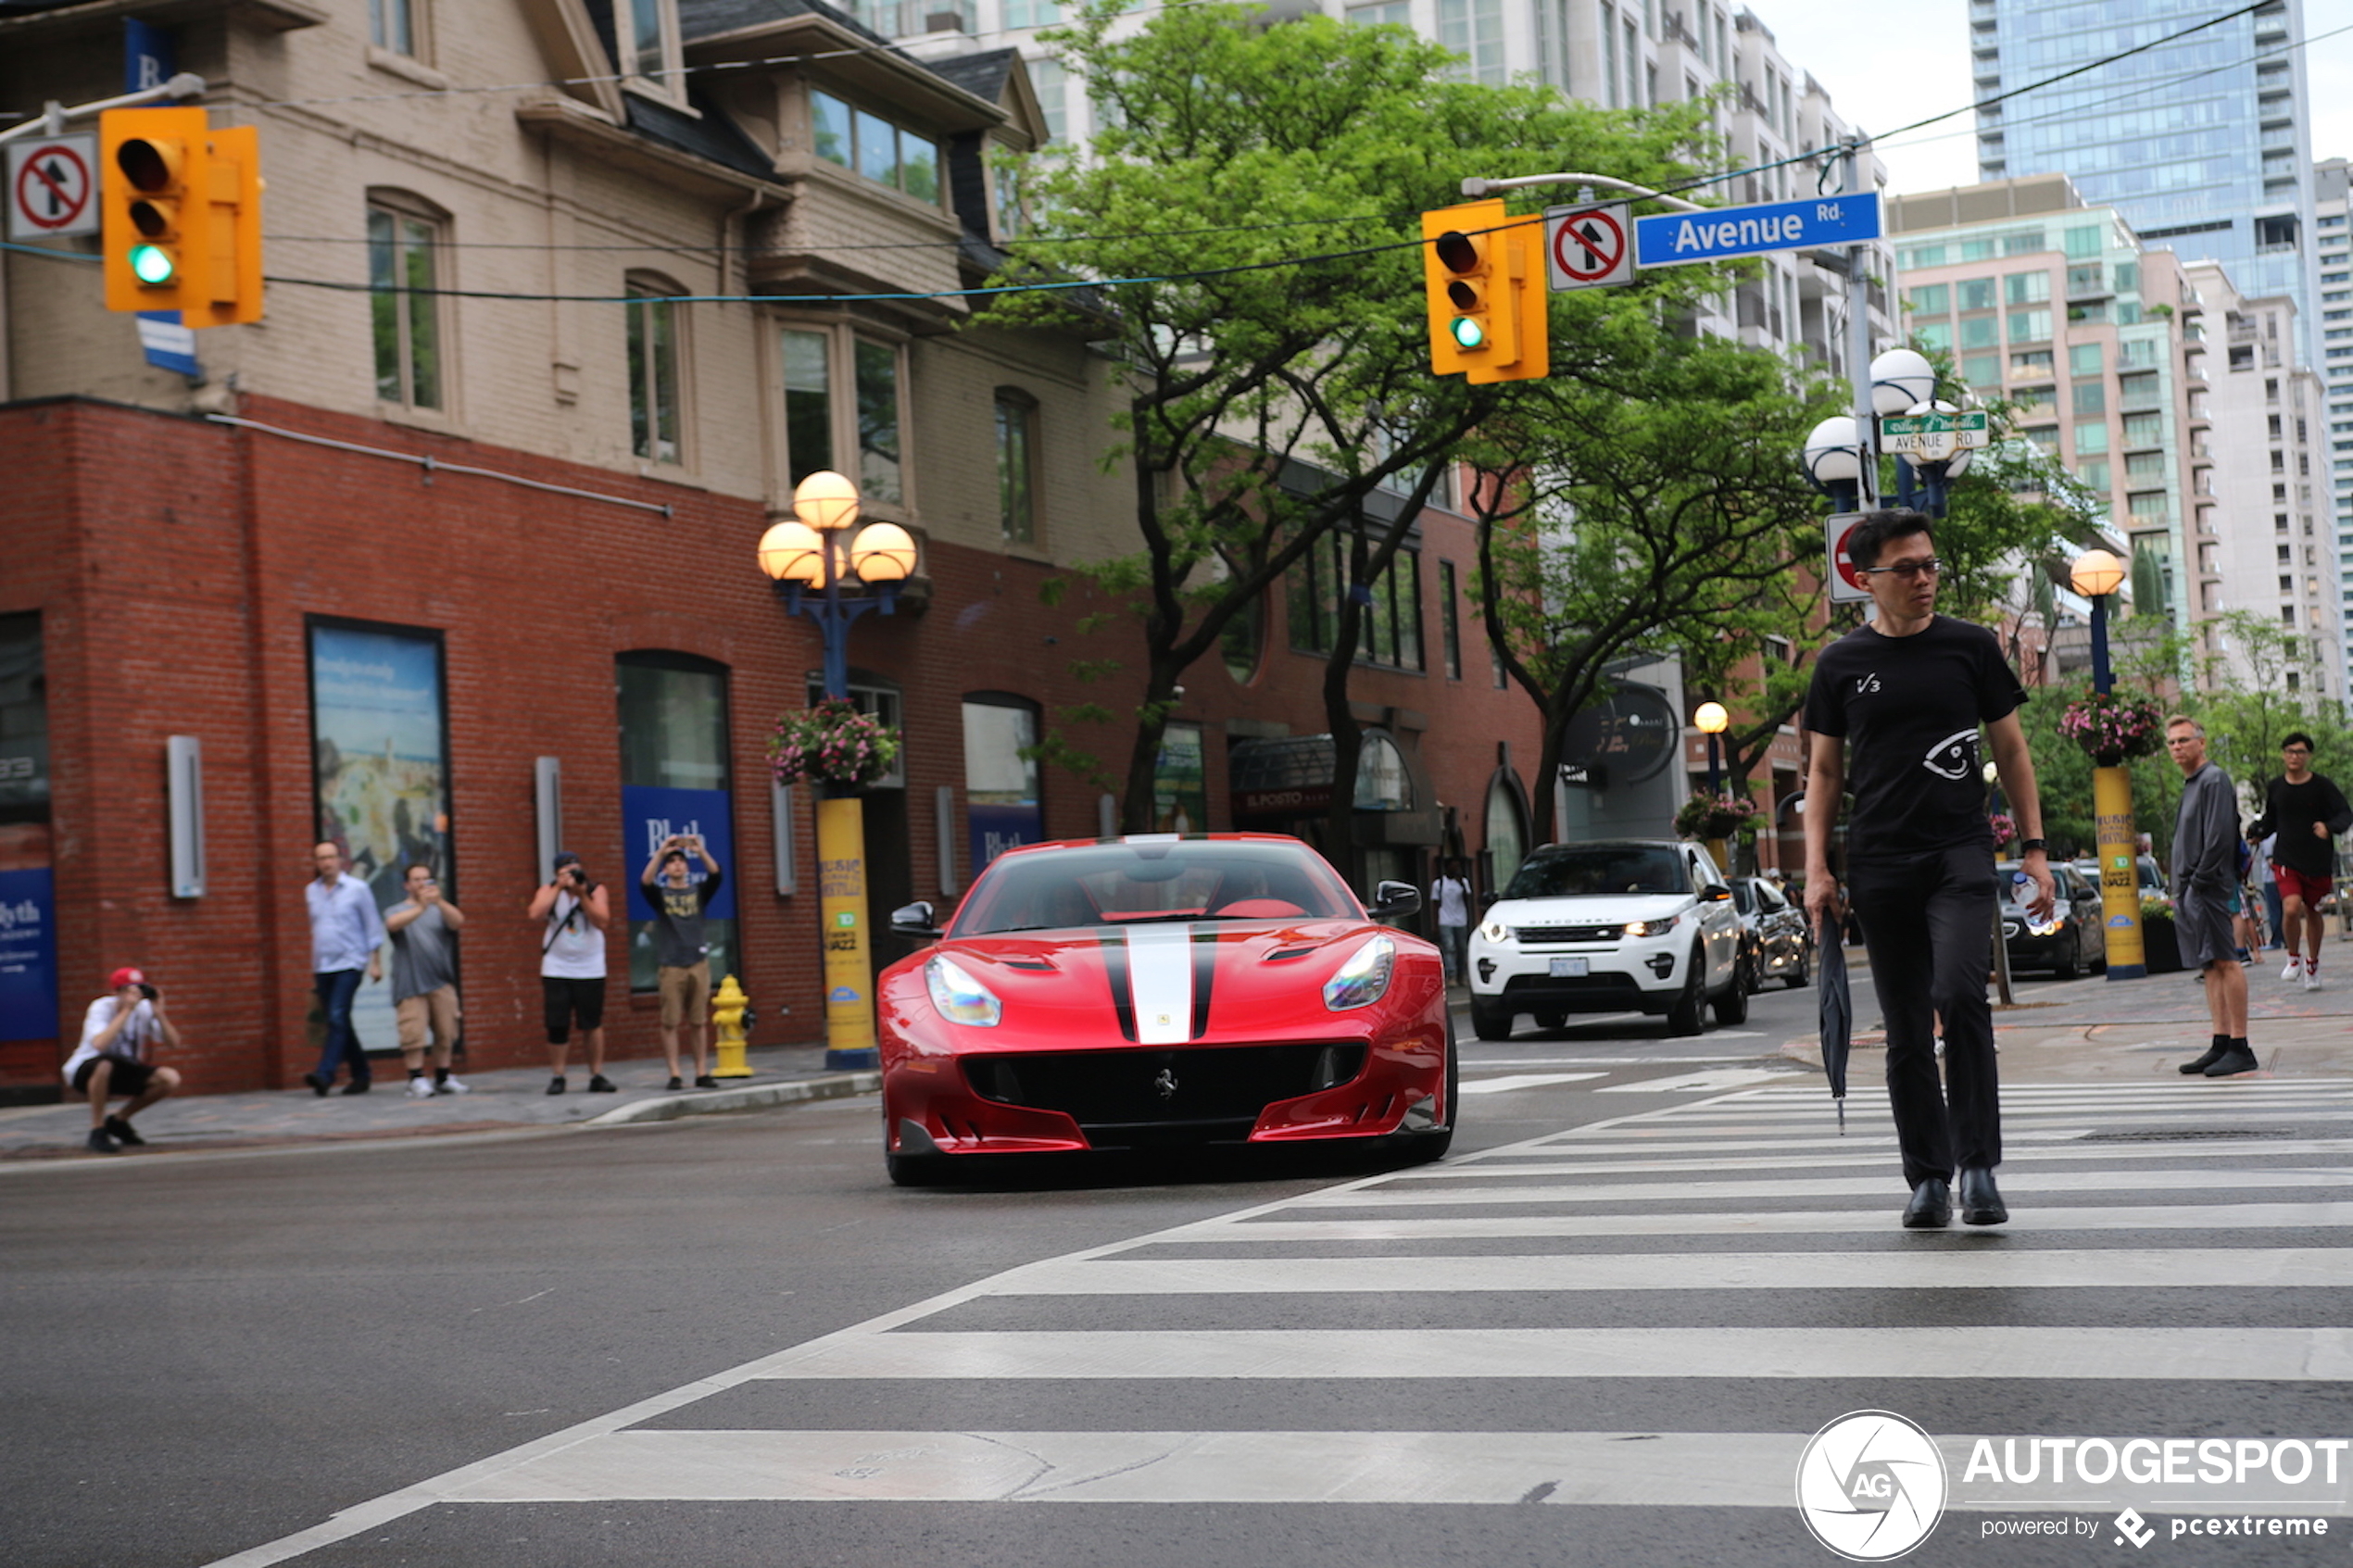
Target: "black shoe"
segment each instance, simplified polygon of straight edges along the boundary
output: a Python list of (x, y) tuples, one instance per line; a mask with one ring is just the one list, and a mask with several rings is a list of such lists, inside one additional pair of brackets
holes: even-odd
[(694, 1082), (697, 1088), (715, 1088), (719, 1086), (719, 1083), (715, 1076), (708, 1074), (698, 1075)]
[(602, 1074), (598, 1073), (592, 1075), (586, 1090), (592, 1093), (617, 1093), (617, 1085)]
[(371, 1082), (367, 1080), (358, 1080), (347, 1083), (342, 1091), (345, 1096), (351, 1096), (371, 1093)]
[(566, 1078), (562, 1075), (552, 1076), (545, 1092), (549, 1096), (560, 1096), (566, 1092)]
[(1985, 1168), (1965, 1168), (1958, 1173), (1962, 1220), (1966, 1224), (1980, 1225), (1999, 1224), (2007, 1222), (2008, 1212), (1996, 1186), (1992, 1170)]
[(673, 1074), (667, 1079), (666, 1089), (670, 1091), (680, 1091), (684, 1086), (684, 1080), (678, 1075)]
[(2240, 1046), (2229, 1048), (2217, 1060), (2203, 1070), (2204, 1076), (2220, 1077), (2253, 1072), (2259, 1069), (2259, 1063), (2249, 1047)]
[(330, 1093), (331, 1080), (314, 1072), (303, 1074), (303, 1082), (312, 1088), (317, 1097), (324, 1098)]
[(114, 1154), (120, 1152), (120, 1146), (103, 1126), (90, 1129), (85, 1146), (93, 1152), (104, 1154)]
[(1952, 1215), (1948, 1183), (1945, 1179), (1931, 1177), (1923, 1180), (1916, 1185), (1903, 1216), (1904, 1228), (1944, 1228), (1950, 1224)]
[(2179, 1066), (2178, 1071), (2182, 1075), (2197, 1075), (2203, 1073), (2226, 1054), (2227, 1046), (2209, 1046), (2208, 1049), (2202, 1055)]
[(102, 1129), (120, 1144), (128, 1147), (145, 1146), (146, 1140), (137, 1133), (128, 1121), (118, 1115), (107, 1115)]

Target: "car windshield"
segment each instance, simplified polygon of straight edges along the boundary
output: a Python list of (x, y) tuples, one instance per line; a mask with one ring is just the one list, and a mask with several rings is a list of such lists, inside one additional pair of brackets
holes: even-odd
[(1590, 845), (1541, 849), (1522, 863), (1503, 895), (1511, 899), (1632, 894), (1681, 894), (1692, 891), (1680, 858), (1671, 847), (1642, 845)]
[(1079, 846), (1004, 856), (988, 865), (956, 918), (951, 935), (962, 936), (1159, 921), (1326, 918), (1360, 919), (1364, 912), (1331, 866), (1304, 846), (1211, 840), (1162, 840)]

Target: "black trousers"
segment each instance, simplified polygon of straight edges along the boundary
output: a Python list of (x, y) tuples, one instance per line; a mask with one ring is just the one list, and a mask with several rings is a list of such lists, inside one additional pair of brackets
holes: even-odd
[[(1992, 1168), (2001, 1160), (1998, 1088), (1990, 1006), (1986, 997), (1996, 895), (1994, 869), (1987, 847), (1979, 845), (1905, 857), (1851, 859), (1848, 882), (1870, 960), (1872, 981), (1885, 1022), (1887, 1081), (1907, 1186), (1931, 1177), (1952, 1180), (1957, 1168)], [(1945, 1046), (1941, 1080), (1934, 1048), (1935, 1019), (1941, 1017)]]

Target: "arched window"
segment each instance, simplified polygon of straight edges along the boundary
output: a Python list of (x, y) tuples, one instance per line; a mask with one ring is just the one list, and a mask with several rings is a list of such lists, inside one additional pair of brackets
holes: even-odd
[(1507, 769), (1499, 769), (1490, 781), (1485, 806), (1485, 847), (1483, 853), (1488, 888), (1499, 891), (1507, 884), (1528, 852), (1529, 819), (1524, 789), (1516, 774)]

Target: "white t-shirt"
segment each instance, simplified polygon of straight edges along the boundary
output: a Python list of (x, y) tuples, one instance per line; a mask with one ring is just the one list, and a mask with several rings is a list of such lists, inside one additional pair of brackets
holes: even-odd
[(605, 978), (607, 972), (605, 934), (591, 922), (581, 900), (565, 892), (559, 892), (547, 913), (542, 939), (546, 947), (540, 973), (544, 976), (569, 978)]
[(151, 1004), (144, 998), (136, 1004), (131, 1020), (105, 1051), (96, 1043), (98, 1036), (112, 1023), (119, 1005), (117, 997), (108, 994), (94, 1000), (88, 1009), (78, 1048), (66, 1061), (63, 1071), (69, 1079), (84, 1062), (102, 1055), (143, 1059), (146, 1047), (159, 1040), (162, 1035)]
[(1442, 876), (1432, 884), (1432, 893), (1438, 907), (1437, 923), (1442, 926), (1466, 926), (1470, 923), (1468, 914), (1469, 885), (1466, 880)]

